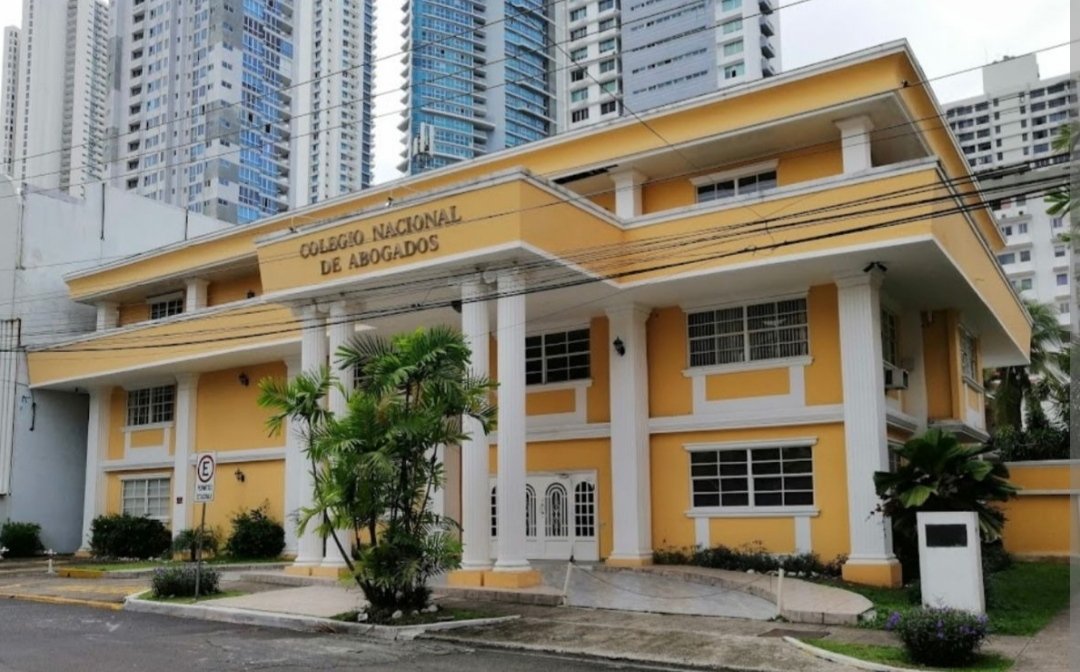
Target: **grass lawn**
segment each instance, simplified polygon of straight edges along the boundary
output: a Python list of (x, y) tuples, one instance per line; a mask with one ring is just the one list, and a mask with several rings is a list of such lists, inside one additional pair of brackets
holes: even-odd
[[(901, 647), (864, 644), (854, 644), (825, 639), (806, 639), (806, 643), (825, 650), (870, 662), (922, 670), (940, 669), (927, 667), (911, 661)], [(982, 654), (972, 666), (957, 669), (967, 672), (1004, 672), (1013, 666), (1013, 660), (994, 654)]]
[[(405, 614), (401, 619), (394, 621), (381, 621), (371, 620), (364, 622), (381, 625), (402, 626), (417, 625), (444, 622), (490, 618), (491, 614), (476, 610), (452, 608), (442, 608), (434, 613), (422, 613), (415, 615)], [(353, 610), (332, 616), (334, 620), (356, 623), (358, 612)]]
[[(125, 571), (177, 566), (195, 564), (188, 561), (174, 561), (149, 560), (145, 561), (137, 561), (102, 563), (78, 564), (69, 566), (72, 568), (101, 571)], [(203, 565), (210, 566), (229, 564), (269, 564), (286, 562), (280, 558), (268, 559), (248, 559), (224, 557), (218, 557), (203, 561)]]
[[(992, 634), (1011, 635), (1032, 635), (1044, 628), (1054, 616), (1067, 607), (1069, 596), (1069, 565), (1064, 563), (1016, 562), (1012, 567), (992, 576), (987, 601)], [(877, 629), (883, 628), (886, 618), (894, 611), (903, 613), (918, 607), (910, 601), (907, 589), (878, 588), (844, 583), (836, 585), (865, 596), (873, 602), (879, 617), (865, 626)]]
[[(157, 602), (180, 604), (194, 604), (197, 602), (191, 597), (154, 597), (150, 591), (140, 598)], [(210, 595), (204, 595), (199, 598), (200, 603), (217, 599), (240, 596), (246, 594), (244, 591), (223, 591)]]

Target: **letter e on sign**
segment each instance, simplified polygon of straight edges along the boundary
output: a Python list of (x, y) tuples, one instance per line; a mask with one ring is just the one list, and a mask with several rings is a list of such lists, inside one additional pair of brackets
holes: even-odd
[(213, 501), (216, 470), (216, 456), (212, 453), (203, 453), (197, 455), (195, 468), (195, 484), (194, 501), (197, 503), (204, 503)]

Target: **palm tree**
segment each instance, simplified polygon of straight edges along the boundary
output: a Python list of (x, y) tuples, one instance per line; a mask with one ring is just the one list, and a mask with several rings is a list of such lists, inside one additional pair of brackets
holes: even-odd
[(1059, 324), (1056, 311), (1052, 305), (1026, 300), (1024, 305), (1032, 319), (1029, 365), (1003, 367), (989, 371), (987, 376), (988, 398), (993, 424), (997, 427), (1010, 427), (1018, 432), (1023, 430), (1024, 405), (1056, 398), (1054, 390), (1068, 384), (1067, 369), (1062, 368), (1063, 358), (1062, 345), (1068, 342), (1068, 330)]
[[(1046, 200), (1049, 205), (1047, 213), (1053, 216), (1067, 216), (1070, 212), (1072, 207), (1071, 190), (1071, 182), (1067, 182), (1062, 186), (1047, 192)], [(1053, 149), (1058, 152), (1063, 152), (1072, 155), (1080, 138), (1080, 125), (1076, 122), (1071, 122), (1060, 127), (1057, 137), (1053, 140)]]

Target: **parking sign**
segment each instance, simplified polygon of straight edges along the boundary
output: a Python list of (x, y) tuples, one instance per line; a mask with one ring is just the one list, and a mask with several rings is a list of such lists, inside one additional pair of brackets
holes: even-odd
[(213, 501), (216, 470), (216, 459), (213, 453), (197, 454), (195, 475), (196, 475), (194, 499), (195, 503), (204, 503)]

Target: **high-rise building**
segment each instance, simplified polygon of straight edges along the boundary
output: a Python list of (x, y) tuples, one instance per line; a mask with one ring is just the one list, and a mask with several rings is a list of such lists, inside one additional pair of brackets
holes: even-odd
[[(1013, 285), (1023, 297), (1054, 305), (1060, 322), (1068, 325), (1072, 312), (1071, 246), (1061, 237), (1068, 229), (1067, 218), (1050, 216), (1046, 212), (1048, 206), (1042, 197), (1029, 197), (1025, 193), (1033, 190), (1031, 183), (1040, 177), (1061, 174), (1063, 183), (1068, 179), (1065, 167), (1069, 157), (1053, 149), (1053, 141), (1064, 124), (1077, 120), (1077, 83), (1067, 75), (1044, 79), (1040, 78), (1036, 57), (1032, 55), (1004, 59), (982, 68), (984, 94), (945, 105), (945, 116), (971, 167), (981, 174), (980, 182), (1000, 184), (1002, 180), (1016, 184), (1015, 193), (990, 202), (1009, 247), (998, 255), (998, 259)], [(1032, 168), (1031, 172), (1001, 171), (1008, 168)]]
[(292, 128), (295, 144), (292, 154), (292, 206), (297, 207), (361, 189), (370, 185), (373, 171), (372, 118), (374, 28), (374, 0), (311, 0), (297, 3), (294, 39), (297, 88), (292, 93), (294, 121)]
[(410, 0), (406, 3), (405, 110), (399, 129), (405, 132), (406, 144), (399, 168), (413, 174), (584, 126), (701, 95), (728, 86), (770, 76), (780, 71), (779, 18), (774, 0), (574, 0), (546, 4), (539, 0), (498, 3), (482, 0)]
[(14, 162), (16, 137), (15, 130), (15, 117), (17, 106), (17, 98), (19, 65), (19, 29), (14, 26), (6, 26), (4, 30), (2, 49), (3, 70), (0, 74), (0, 174), (11, 176), (14, 172)]
[[(7, 116), (8, 96), (4, 101), (4, 130), (10, 124), (13, 129), (12, 173), (20, 181), (39, 188), (64, 190), (76, 196), (82, 196), (87, 184), (101, 178), (106, 118), (107, 43), (109, 7), (104, 0), (23, 0), (22, 30), (5, 34), (5, 45), (9, 36), (18, 42), (17, 72), (15, 76), (14, 122)], [(5, 87), (11, 73), (5, 72)]]
[(399, 128), (405, 133), (406, 144), (399, 167), (410, 174), (436, 168), (547, 137), (556, 132), (555, 76), (556, 32), (552, 4), (539, 0), (517, 0), (503, 3), (478, 0), (407, 0), (405, 7), (404, 101), (406, 106)]
[(283, 211), (289, 206), (290, 124), (290, 94), (286, 91), (293, 79), (292, 0), (195, 0), (183, 3), (160, 0), (114, 0), (111, 47), (109, 178), (114, 186), (226, 221), (242, 223)]

